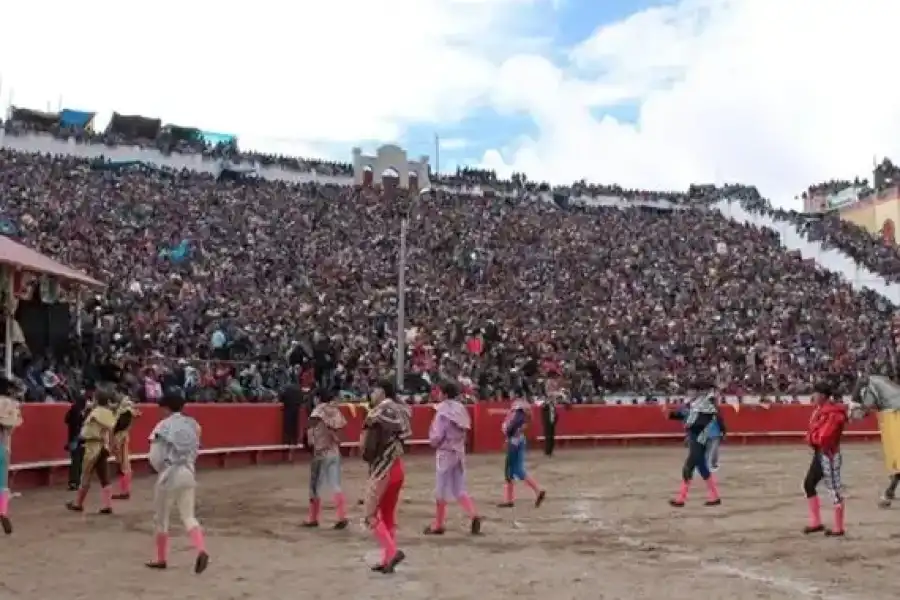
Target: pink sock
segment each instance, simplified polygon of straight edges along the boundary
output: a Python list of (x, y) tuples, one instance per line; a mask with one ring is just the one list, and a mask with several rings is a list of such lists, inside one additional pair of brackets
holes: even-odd
[(113, 492), (111, 486), (106, 486), (101, 489), (102, 503), (103, 508), (112, 508), (112, 500)]
[(375, 526), (373, 532), (375, 537), (382, 549), (382, 564), (386, 564), (395, 556), (397, 548), (395, 540), (382, 521), (379, 520)]
[(505, 493), (504, 495), (506, 503), (513, 503), (515, 499), (515, 490), (514, 485), (515, 485), (513, 481), (509, 481), (505, 483)]
[(202, 553), (206, 551), (204, 535), (201, 526), (197, 526), (193, 528), (188, 532), (191, 543), (194, 547), (198, 553)]
[(334, 500), (336, 507), (337, 520), (341, 521), (346, 520), (346, 502), (344, 494), (341, 492), (337, 492), (334, 496)]
[(821, 527), (821, 506), (819, 496), (813, 496), (808, 498), (807, 497), (809, 520), (809, 526), (813, 528)]
[(320, 514), (321, 504), (321, 500), (317, 498), (313, 498), (309, 500), (308, 517), (308, 522), (312, 523), (314, 522), (318, 522)]
[(157, 561), (161, 563), (166, 563), (168, 554), (169, 542), (169, 535), (166, 533), (157, 533), (155, 537), (156, 553)]
[(679, 492), (676, 498), (676, 502), (682, 503), (686, 502), (690, 486), (690, 481), (682, 481), (680, 485)]
[(0, 490), (0, 516), (7, 516), (9, 512), (10, 493), (8, 489)]
[(524, 481), (528, 487), (532, 489), (536, 494), (540, 492), (540, 487), (534, 478), (530, 476), (526, 476)]
[(845, 512), (845, 507), (844, 503), (839, 503), (834, 506), (834, 533), (844, 532)]
[(120, 492), (124, 494), (130, 494), (132, 477), (132, 473), (123, 473), (119, 481)]
[(471, 520), (477, 517), (477, 512), (473, 499), (466, 493), (464, 493), (459, 496), (458, 500), (463, 509)]
[(708, 500), (714, 501), (719, 499), (719, 494), (717, 482), (715, 475), (711, 474), (706, 481), (707, 488), (708, 492)]
[(437, 530), (443, 529), (446, 521), (447, 503), (444, 501), (437, 501), (436, 504), (435, 516), (435, 520), (432, 529)]
[(88, 491), (88, 488), (80, 487), (76, 494), (76, 498), (75, 502), (78, 507), (83, 507), (85, 502)]

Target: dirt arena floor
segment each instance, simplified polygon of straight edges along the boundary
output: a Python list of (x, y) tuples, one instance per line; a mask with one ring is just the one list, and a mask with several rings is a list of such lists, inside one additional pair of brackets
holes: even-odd
[[(308, 470), (305, 464), (202, 473), (199, 515), (208, 532), (211, 568), (200, 577), (191, 573), (192, 554), (184, 536), (174, 538), (169, 571), (153, 573), (142, 566), (152, 553), (151, 480), (138, 480), (132, 501), (118, 504), (116, 516), (67, 513), (62, 504), (70, 496), (60, 489), (29, 491), (13, 501), (14, 535), (0, 540), (0, 597), (4, 600), (76, 600), (97, 598), (148, 600), (267, 600), (297, 598), (492, 600), (516, 599), (595, 600), (773, 599), (876, 600), (896, 597), (895, 571), (900, 553), (900, 510), (879, 510), (875, 502), (886, 479), (878, 446), (850, 445), (845, 450), (845, 477), (848, 488), (848, 536), (842, 540), (799, 534), (807, 516), (799, 484), (810, 457), (801, 447), (724, 448), (721, 483), (724, 505), (710, 508), (702, 506), (704, 489), (698, 484), (686, 509), (670, 509), (666, 500), (674, 490), (683, 450), (676, 448), (564, 450), (551, 460), (531, 452), (532, 474), (549, 490), (547, 502), (537, 510), (523, 487), (515, 513), (494, 507), (501, 492), (501, 457), (470, 457), (470, 487), (486, 519), (483, 536), (470, 538), (460, 510), (451, 510), (448, 535), (438, 538), (420, 535), (431, 516), (432, 462), (428, 457), (408, 458), (408, 479), (400, 515), (400, 544), (409, 557), (392, 577), (369, 572), (368, 566), (377, 558), (376, 546), (359, 524), (357, 507), (350, 530), (305, 530), (299, 526), (305, 515)], [(362, 486), (364, 468), (357, 459), (347, 459), (344, 469), (346, 493), (354, 501)], [(823, 495), (823, 514), (830, 523), (830, 504)]]

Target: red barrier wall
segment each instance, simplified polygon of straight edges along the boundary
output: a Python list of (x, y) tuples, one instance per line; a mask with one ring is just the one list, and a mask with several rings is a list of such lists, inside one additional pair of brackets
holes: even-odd
[[(281, 446), (282, 408), (278, 405), (228, 404), (197, 404), (188, 406), (186, 413), (196, 418), (203, 428), (204, 466), (231, 466), (261, 462), (277, 462), (294, 459), (293, 451)], [(561, 445), (582, 445), (679, 442), (683, 437), (679, 422), (667, 420), (662, 408), (654, 405), (621, 406), (577, 405), (559, 410), (557, 438)], [(16, 487), (52, 483), (60, 477), (59, 471), (68, 457), (64, 447), (66, 432), (64, 416), (68, 406), (61, 404), (25, 404), (23, 408), (24, 424), (13, 435), (12, 457)], [(767, 408), (760, 406), (722, 407), (727, 426), (729, 443), (764, 443), (776, 441), (801, 442), (812, 410), (810, 405), (774, 405)], [(469, 447), (476, 452), (500, 451), (503, 445), (502, 424), (508, 405), (503, 403), (484, 403), (471, 407), (474, 425)], [(156, 405), (144, 405), (132, 431), (132, 454), (147, 453), (149, 433), (161, 417)], [(428, 428), (434, 413), (432, 406), (413, 406), (413, 449), (427, 447)], [(871, 416), (850, 426), (850, 439), (876, 439), (878, 435), (875, 417)], [(344, 436), (349, 448), (360, 438), (363, 412), (344, 408), (349, 423)], [(539, 408), (535, 407), (529, 436), (536, 441), (542, 434)]]

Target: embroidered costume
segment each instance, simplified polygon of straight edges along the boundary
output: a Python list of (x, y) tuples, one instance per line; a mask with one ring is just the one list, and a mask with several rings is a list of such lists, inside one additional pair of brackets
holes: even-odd
[(80, 512), (84, 511), (84, 502), (89, 491), (92, 477), (96, 475), (101, 484), (102, 506), (99, 514), (112, 514), (112, 493), (109, 477), (108, 468), (109, 451), (112, 433), (116, 423), (116, 416), (109, 407), (113, 399), (113, 393), (108, 390), (97, 391), (94, 405), (89, 407), (80, 435), (83, 446), (83, 463), (81, 481), (74, 501), (67, 502), (66, 506), (70, 511)]
[(525, 461), (526, 457), (526, 440), (525, 433), (531, 414), (531, 405), (522, 399), (513, 402), (503, 423), (502, 429), (506, 442), (506, 452), (504, 474), (505, 483), (504, 494), (504, 501), (497, 506), (505, 509), (513, 507), (515, 502), (515, 480), (524, 481), (535, 494), (535, 507), (540, 507), (546, 497), (546, 493), (538, 484), (536, 480), (527, 473)]
[(364, 502), (366, 521), (382, 548), (382, 560), (372, 570), (390, 574), (405, 557), (404, 552), (396, 547), (396, 512), (405, 476), (402, 458), (404, 451), (403, 442), (411, 436), (410, 409), (404, 404), (393, 400), (393, 385), (384, 381), (377, 394), (376, 401), (381, 400), (368, 414), (364, 423), (363, 459), (370, 466)]
[(345, 496), (341, 487), (341, 474), (340, 433), (347, 423), (346, 419), (338, 406), (331, 402), (333, 396), (325, 395), (312, 411), (306, 440), (313, 452), (313, 457), (310, 467), (309, 492), (309, 515), (304, 527), (318, 527), (321, 510), (321, 496), (324, 490), (330, 490), (333, 494), (337, 520), (333, 529), (343, 530), (348, 526)]
[[(24, 422), (18, 402), (13, 398), (6, 395), (0, 395), (0, 526), (5, 534), (9, 536), (13, 531), (12, 525), (9, 515), (10, 492), (9, 485), (9, 470), (11, 462), (11, 443), (13, 430)], [(4, 394), (7, 390), (0, 390)]]
[(113, 496), (113, 500), (130, 500), (132, 476), (132, 470), (130, 460), (130, 431), (134, 421), (140, 414), (134, 403), (126, 396), (121, 396), (115, 407), (116, 423), (113, 430), (112, 443), (112, 454), (119, 466), (121, 474), (119, 480), (119, 492)]
[(723, 431), (713, 393), (693, 399), (685, 406), (669, 413), (669, 419), (682, 421), (686, 432), (688, 454), (682, 469), (682, 479), (678, 494), (669, 504), (675, 507), (684, 507), (695, 470), (706, 483), (708, 492), (706, 506), (715, 506), (721, 504), (716, 477), (710, 470), (708, 462), (711, 449), (717, 451), (717, 447), (710, 447), (711, 435), (721, 435)]
[(206, 550), (204, 533), (195, 515), (196, 481), (196, 463), (199, 453), (201, 429), (196, 420), (183, 414), (184, 399), (180, 389), (167, 390), (159, 404), (168, 415), (156, 425), (150, 436), (149, 462), (158, 475), (154, 490), (154, 514), (156, 559), (145, 564), (152, 569), (166, 569), (170, 540), (169, 531), (172, 508), (177, 510), (192, 545), (196, 552), (194, 571), (198, 574), (206, 570), (209, 562), (209, 556)]
[(423, 531), (427, 535), (441, 535), (445, 533), (445, 525), (448, 501), (458, 501), (470, 520), (470, 532), (474, 535), (480, 534), (482, 521), (477, 512), (473, 501), (466, 490), (466, 439), (471, 427), (471, 419), (465, 405), (458, 400), (461, 391), (454, 384), (446, 383), (440, 387), (441, 401), (435, 405), (436, 413), (431, 424), (429, 434), (429, 442), (436, 450), (436, 483), (435, 492), (436, 510), (434, 522)]

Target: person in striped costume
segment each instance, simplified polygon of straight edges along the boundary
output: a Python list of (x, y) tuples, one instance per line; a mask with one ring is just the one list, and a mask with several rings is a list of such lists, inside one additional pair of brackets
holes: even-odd
[(340, 409), (334, 402), (334, 393), (330, 391), (323, 391), (319, 401), (310, 414), (307, 440), (313, 454), (313, 458), (310, 467), (309, 494), (309, 515), (303, 526), (310, 528), (318, 527), (321, 513), (321, 493), (328, 488), (332, 491), (337, 514), (334, 529), (345, 530), (349, 523), (346, 512), (346, 500), (341, 488), (341, 475), (340, 432), (346, 426), (347, 421)]
[(405, 477), (403, 459), (404, 443), (411, 435), (411, 410), (403, 403), (395, 400), (395, 389), (393, 383), (383, 380), (372, 394), (375, 405), (369, 412), (364, 422), (364, 433), (362, 443), (363, 460), (369, 465), (369, 475), (366, 486), (365, 501), (365, 522), (371, 530), (382, 549), (382, 560), (371, 569), (386, 574), (394, 572), (395, 568), (405, 559), (405, 553), (397, 547), (396, 536), (397, 521), (396, 513)]
[(206, 550), (204, 533), (195, 515), (196, 473), (196, 461), (199, 454), (201, 429), (196, 420), (181, 413), (185, 403), (183, 392), (178, 388), (167, 388), (159, 402), (165, 417), (154, 428), (150, 436), (149, 462), (158, 475), (154, 490), (154, 512), (156, 559), (146, 563), (147, 568), (158, 570), (167, 569), (168, 563), (170, 518), (173, 507), (177, 510), (196, 554), (193, 572), (200, 574), (208, 568), (209, 556)]
[[(845, 532), (845, 499), (842, 494), (842, 483), (841, 478), (842, 456), (840, 450), (840, 442), (845, 427), (849, 419), (848, 408), (837, 395), (833, 385), (829, 382), (821, 381), (814, 386), (816, 407), (810, 419), (806, 440), (814, 452), (803, 483), (803, 488), (807, 501), (809, 517), (809, 523), (803, 530), (804, 534), (824, 532), (826, 536), (843, 536)], [(821, 505), (816, 489), (820, 482), (824, 484), (827, 490), (831, 493), (834, 509), (834, 526), (830, 530), (824, 527), (821, 517)]]
[(23, 421), (21, 412), (18, 402), (10, 395), (10, 390), (14, 388), (14, 384), (5, 379), (0, 379), (0, 526), (6, 535), (10, 535), (13, 531), (12, 523), (9, 517), (10, 492), (8, 479), (9, 475), (11, 442), (13, 430), (20, 426)]
[(688, 451), (682, 470), (681, 484), (677, 496), (668, 502), (674, 507), (681, 507), (685, 506), (695, 470), (706, 483), (708, 494), (705, 506), (716, 506), (721, 504), (716, 475), (710, 471), (708, 462), (710, 437), (722, 428), (717, 422), (718, 411), (715, 402), (715, 393), (710, 393), (695, 398), (685, 405), (668, 413), (669, 419), (682, 421), (686, 432)]
[(444, 382), (438, 388), (439, 403), (434, 405), (436, 412), (431, 424), (429, 434), (430, 445), (436, 449), (435, 520), (423, 531), (427, 535), (444, 535), (448, 501), (458, 501), (470, 519), (470, 531), (472, 535), (480, 534), (482, 521), (477, 512), (474, 502), (467, 492), (466, 483), (465, 447), (467, 434), (471, 428), (471, 419), (465, 405), (458, 399), (461, 393), (458, 386), (451, 382)]

